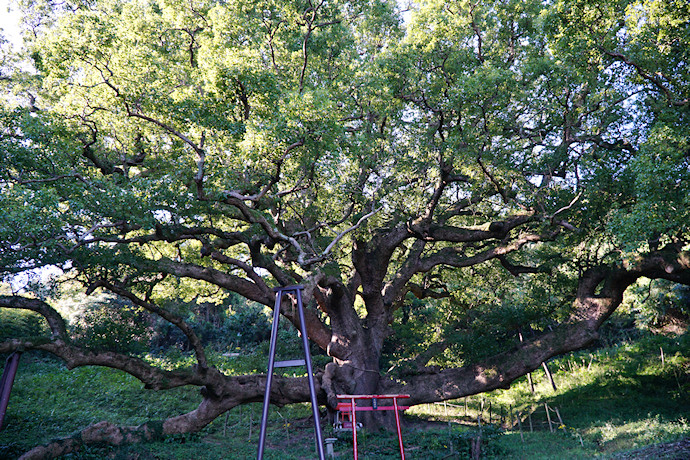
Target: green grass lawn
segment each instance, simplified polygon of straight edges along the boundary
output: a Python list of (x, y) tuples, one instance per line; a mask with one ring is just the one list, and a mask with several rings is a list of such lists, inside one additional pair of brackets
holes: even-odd
[[(531, 375), (536, 387), (533, 395), (525, 377), (508, 389), (442, 404), (416, 406), (407, 412), (404, 433), (407, 459), (470, 458), (473, 440), (480, 435), (477, 418), (481, 419), (481, 458), (546, 459), (609, 458), (619, 453), (658, 443), (690, 438), (690, 340), (686, 335), (679, 338), (650, 337), (637, 342), (595, 352), (579, 352), (549, 363), (558, 389), (554, 392), (541, 369)], [(142, 384), (130, 376), (105, 368), (81, 368), (70, 371), (54, 359), (26, 353), (22, 358), (0, 440), (0, 459), (14, 459), (31, 447), (71, 433), (89, 424), (105, 420), (124, 425), (136, 425), (150, 419), (160, 419), (193, 409), (200, 400), (196, 388), (184, 388), (168, 391), (144, 390)], [(120, 447), (93, 447), (63, 458), (84, 459), (250, 459), (256, 456), (261, 409), (260, 402), (234, 409), (198, 433), (170, 437), (160, 442)], [(266, 459), (297, 459), (316, 458), (308, 404), (281, 408), (271, 407), (267, 443)], [(361, 433), (359, 439), (360, 459), (399, 458), (396, 433)], [(337, 458), (352, 458), (352, 443), (347, 433), (335, 443)], [(222, 367), (229, 374), (235, 367), (243, 369), (255, 358), (227, 358)], [(545, 404), (550, 408), (553, 433), (547, 424)], [(324, 436), (332, 436), (331, 429), (324, 424)]]

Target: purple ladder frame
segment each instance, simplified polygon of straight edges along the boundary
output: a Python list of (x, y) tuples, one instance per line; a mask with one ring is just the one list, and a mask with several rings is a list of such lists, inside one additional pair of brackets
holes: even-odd
[[(304, 287), (299, 285), (275, 288), (276, 295), (273, 315), (272, 330), (270, 342), (268, 369), (261, 422), (259, 443), (257, 459), (262, 460), (264, 452), (270, 394), (274, 368), (306, 365), (315, 427), (316, 445), (320, 460), (325, 459), (316, 393), (313, 375), (311, 358), (301, 296), (301, 291)], [(303, 360), (275, 361), (275, 357), (278, 327), (280, 315), (280, 307), (283, 295), (292, 293), (296, 296), (300, 327), (305, 359)]]
[(17, 371), (20, 355), (21, 357), (21, 352), (13, 352), (7, 359), (0, 383), (0, 430), (2, 430), (3, 423), (9, 401), (11, 391)]

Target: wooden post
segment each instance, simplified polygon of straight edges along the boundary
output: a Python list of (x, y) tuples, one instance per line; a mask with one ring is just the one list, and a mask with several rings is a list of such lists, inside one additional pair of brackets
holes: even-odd
[(471, 441), (471, 455), (473, 460), (479, 460), (481, 457), (481, 434), (475, 438)]
[(249, 424), (248, 441), (251, 441), (252, 434), (253, 420), (253, 411), (251, 407), (250, 406), (249, 415)]
[(451, 434), (451, 424), (450, 417), (448, 417), (447, 402), (448, 401), (444, 401), (445, 415), (447, 421), (448, 429), (448, 434), (449, 438), (448, 442), (450, 449), (451, 456), (454, 452), (454, 445)]
[(549, 381), (554, 391), (558, 391), (552, 375), (550, 371), (546, 362), (542, 362), (542, 366)]
[(517, 417), (518, 424), (519, 428), (519, 430), (522, 442), (524, 443), (524, 439), (522, 427), (521, 420), (521, 412), (518, 412)]
[(546, 412), (547, 419), (549, 426), (550, 432), (554, 433), (553, 432), (553, 430), (552, 423), (549, 411), (549, 408), (547, 403), (544, 404), (544, 405)]
[(562, 419), (558, 409), (557, 407), (554, 407), (554, 409), (558, 418), (561, 427), (565, 425)]
[(533, 381), (531, 373), (528, 373), (527, 375), (528, 381), (530, 388), (531, 393), (534, 394), (535, 392), (534, 384)]
[[(534, 384), (532, 379), (531, 372), (527, 374), (528, 381), (530, 388), (531, 393), (533, 394), (535, 393)], [(520, 328), (518, 326), (518, 334), (519, 340), (521, 344), (524, 342), (524, 339)]]
[(443, 405), (446, 409), (446, 420), (448, 423), (448, 445), (450, 448), (450, 455), (453, 455), (455, 449), (453, 445), (453, 438), (450, 425), (450, 417), (448, 417), (448, 405), (445, 400), (444, 402), (443, 400)]
[(531, 434), (533, 431), (533, 426), (531, 416), (531, 410), (528, 414), (528, 420)]

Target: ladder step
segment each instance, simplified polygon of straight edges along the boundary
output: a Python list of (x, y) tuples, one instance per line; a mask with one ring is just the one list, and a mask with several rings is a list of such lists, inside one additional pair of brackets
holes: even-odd
[(302, 366), (306, 365), (306, 360), (304, 359), (294, 359), (296, 360), (292, 360), (278, 361), (274, 363), (274, 367), (277, 368), (289, 367)]

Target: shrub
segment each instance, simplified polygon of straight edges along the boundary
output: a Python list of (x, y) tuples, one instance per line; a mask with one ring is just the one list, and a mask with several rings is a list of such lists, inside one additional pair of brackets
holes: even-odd
[(48, 329), (47, 325), (43, 317), (38, 314), (31, 311), (0, 308), (0, 340), (4, 340), (9, 338), (28, 337), (44, 335)]
[(143, 310), (119, 299), (113, 298), (103, 302), (96, 303), (87, 307), (77, 318), (72, 325), (72, 336), (75, 341), (94, 350), (112, 351), (128, 353), (141, 353), (148, 350), (153, 331), (149, 325), (148, 316)]
[(270, 320), (264, 312), (263, 307), (249, 304), (243, 306), (227, 318), (225, 331), (228, 335), (228, 340), (231, 340), (241, 347), (255, 346), (262, 342), (269, 340), (271, 331), (271, 324)]

